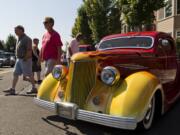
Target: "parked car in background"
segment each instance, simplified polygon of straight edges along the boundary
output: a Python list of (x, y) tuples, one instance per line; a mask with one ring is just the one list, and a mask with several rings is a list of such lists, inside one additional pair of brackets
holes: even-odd
[(13, 67), (15, 65), (16, 57), (15, 59), (15, 54), (10, 52), (2, 52), (4, 53), (0, 53), (0, 67), (7, 66)]
[(145, 130), (149, 129), (152, 127), (154, 120), (158, 118), (171, 108), (174, 103), (179, 99), (180, 93), (180, 62), (177, 58), (176, 52), (175, 41), (169, 34), (160, 32), (136, 32), (138, 33), (131, 32), (131, 33), (111, 35), (103, 38), (99, 44), (96, 51), (78, 53), (72, 56), (69, 69), (64, 66), (60, 65), (55, 66), (51, 74), (48, 75), (43, 81), (38, 90), (37, 98), (35, 98), (35, 102), (40, 106), (52, 111), (62, 117), (74, 120), (80, 120), (117, 128), (133, 130), (139, 127)]
[(3, 53), (5, 52), (2, 50), (0, 50), (0, 54)]

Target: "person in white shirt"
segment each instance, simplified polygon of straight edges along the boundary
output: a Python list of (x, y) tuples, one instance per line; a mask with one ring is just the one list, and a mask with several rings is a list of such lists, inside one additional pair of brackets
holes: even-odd
[(83, 38), (83, 35), (80, 33), (78, 33), (75, 38), (71, 41), (67, 51), (66, 57), (68, 62), (68, 66), (70, 64), (70, 60), (71, 56), (78, 52), (79, 52), (79, 47), (78, 47), (80, 43), (80, 42)]

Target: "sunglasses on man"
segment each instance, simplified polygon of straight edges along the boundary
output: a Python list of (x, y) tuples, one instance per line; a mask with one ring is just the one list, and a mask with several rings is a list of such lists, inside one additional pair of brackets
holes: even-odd
[(42, 23), (45, 25), (51, 22), (46, 21)]

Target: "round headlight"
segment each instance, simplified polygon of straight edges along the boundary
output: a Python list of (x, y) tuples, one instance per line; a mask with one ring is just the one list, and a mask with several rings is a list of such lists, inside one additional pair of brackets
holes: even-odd
[(54, 78), (59, 80), (61, 76), (62, 72), (62, 66), (60, 65), (56, 65), (53, 70), (52, 73), (52, 74)]
[(67, 68), (65, 66), (61, 65), (56, 65), (53, 70), (52, 73), (53, 77), (58, 80), (63, 79), (67, 74)]
[(120, 78), (120, 74), (118, 70), (114, 67), (109, 66), (107, 67), (106, 67), (102, 70), (101, 75), (101, 79), (104, 83), (108, 85), (112, 85), (116, 83)]

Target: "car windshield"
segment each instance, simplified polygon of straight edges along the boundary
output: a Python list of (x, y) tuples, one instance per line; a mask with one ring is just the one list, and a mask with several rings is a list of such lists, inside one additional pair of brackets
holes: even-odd
[(148, 48), (152, 47), (153, 39), (154, 38), (148, 37), (132, 36), (130, 37), (124, 37), (116, 38), (108, 40), (102, 41), (99, 46), (99, 49), (104, 49), (119, 48)]

